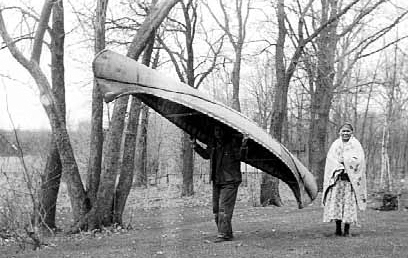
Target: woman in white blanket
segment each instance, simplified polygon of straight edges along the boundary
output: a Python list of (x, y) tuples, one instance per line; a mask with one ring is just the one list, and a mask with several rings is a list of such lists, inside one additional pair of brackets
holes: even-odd
[[(323, 218), (323, 222), (330, 222), (335, 221), (336, 225), (336, 230), (335, 234), (339, 236), (350, 236), (350, 224), (358, 224), (357, 215), (357, 210), (365, 210), (367, 201), (366, 180), (366, 176), (365, 171), (366, 167), (364, 153), (363, 149), (360, 143), (353, 135), (353, 128), (351, 124), (346, 123), (341, 126), (339, 131), (340, 137), (334, 141), (329, 150), (326, 160), (323, 189), (323, 195), (322, 202), (324, 207)], [(344, 224), (344, 231), (342, 231), (342, 221)]]

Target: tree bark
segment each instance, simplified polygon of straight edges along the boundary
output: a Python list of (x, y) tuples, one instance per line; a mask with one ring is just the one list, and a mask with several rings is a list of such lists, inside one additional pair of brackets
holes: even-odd
[(149, 109), (146, 105), (142, 105), (142, 109), (139, 137), (139, 141), (138, 143), (141, 151), (140, 152), (137, 159), (137, 174), (135, 182), (135, 185), (139, 187), (147, 187), (148, 183), (147, 166), (147, 143), (148, 123)]
[(133, 180), (134, 170), (134, 162), (136, 143), (136, 139), (138, 123), (140, 112), (140, 108), (141, 104), (138, 99), (132, 96), (126, 130), (124, 137), (124, 150), (120, 172), (119, 180), (116, 189), (114, 201), (114, 214), (113, 223), (122, 224), (122, 216), (127, 198), (131, 188)]
[[(97, 194), (97, 199), (95, 205), (88, 216), (84, 220), (88, 220), (89, 229), (98, 228), (102, 225), (111, 225), (113, 221), (112, 207), (115, 190), (114, 186), (118, 171), (118, 162), (120, 155), (120, 151), (122, 140), (122, 135), (124, 127), (124, 120), (129, 97), (125, 96), (120, 98), (115, 101), (113, 111), (111, 122), (106, 144), (106, 149), (104, 164), (101, 174), (101, 179)], [(161, 23), (168, 14), (171, 9), (179, 0), (173, 0), (167, 1), (163, 0), (156, 5), (140, 27), (131, 44), (128, 51), (127, 56), (136, 60), (144, 50), (151, 34)]]
[[(52, 137), (48, 156), (42, 181), (40, 193), (40, 211), (40, 224), (45, 227), (51, 229), (55, 229), (56, 227), (55, 219), (56, 213), (56, 206), (62, 171), (62, 166), (57, 146), (54, 138)], [(65, 36), (64, 25), (64, 14), (63, 1), (53, 4), (52, 13), (52, 25), (51, 48), (51, 67), (54, 67), (51, 71), (52, 90), (63, 116), (61, 119), (65, 120), (65, 89), (64, 66), (64, 40)]]
[[(73, 217), (74, 221), (79, 220), (80, 217), (86, 213), (87, 209), (87, 198), (82, 183), (70, 140), (63, 114), (59, 107), (48, 80), (39, 65), (39, 54), (31, 54), (36, 57), (28, 60), (17, 47), (8, 33), (4, 23), (3, 15), (0, 11), (0, 31), (3, 39), (14, 58), (27, 70), (34, 79), (39, 89), (40, 95), (40, 100), (49, 119), (54, 139), (56, 140), (57, 147), (59, 152), (64, 174), (66, 179), (73, 212)], [(48, 20), (42, 20), (37, 28), (37, 33), (40, 34), (39, 30), (46, 30), (47, 26)], [(40, 51), (36, 44), (43, 44), (43, 41), (36, 38), (33, 49)], [(50, 0), (45, 2), (43, 10), (49, 10), (47, 6), (55, 2)], [(45, 13), (44, 15), (49, 17), (50, 15)]]
[(56, 206), (60, 183), (62, 171), (62, 167), (57, 146), (55, 141), (52, 136), (50, 148), (46, 164), (44, 171), (44, 174), (41, 179), (42, 180), (41, 185), (39, 197), (39, 214), (40, 212), (39, 220), (40, 226), (52, 230), (57, 228), (55, 220), (56, 212)]
[[(195, 33), (196, 28), (195, 27), (197, 17), (195, 8), (191, 0), (190, 0), (187, 6), (182, 3), (182, 7), (184, 16), (186, 29), (185, 33), (186, 49), (187, 57), (185, 70), (187, 79), (187, 84), (192, 87), (195, 87), (194, 53), (193, 42), (194, 41)], [(183, 161), (182, 168), (183, 183), (181, 196), (190, 196), (194, 195), (194, 167), (193, 152), (194, 152), (191, 141), (190, 142), (190, 137), (187, 133), (183, 132), (181, 139), (182, 144), (181, 157)], [(189, 7), (193, 10), (193, 15), (194, 16), (190, 17), (189, 12)]]
[[(289, 85), (286, 76), (286, 69), (284, 53), (285, 41), (287, 32), (285, 26), (284, 0), (279, 0), (277, 4), (278, 33), (278, 37), (276, 45), (275, 61), (276, 69), (276, 82), (274, 94), (270, 127), (270, 134), (280, 142), (282, 139), (282, 133), (283, 125), (287, 111), (287, 96)], [(265, 206), (271, 204), (279, 207), (283, 205), (279, 192), (279, 179), (263, 172), (262, 177), (260, 200), (261, 204)]]
[(194, 195), (194, 182), (193, 177), (194, 167), (193, 150), (191, 142), (190, 137), (187, 133), (183, 133), (182, 138), (182, 151), (181, 153), (183, 161), (183, 169), (182, 167), (183, 175), (183, 183), (181, 196), (190, 196)]
[(279, 190), (279, 179), (268, 174), (264, 173), (263, 172), (262, 177), (260, 193), (260, 202), (262, 206), (264, 206), (273, 205), (279, 207), (283, 206), (283, 204), (280, 197)]
[(128, 51), (127, 56), (134, 59), (138, 59), (138, 58), (145, 48), (147, 44), (148, 40), (154, 30), (155, 31), (159, 26), (162, 22), (167, 16), (170, 11), (180, 0), (162, 0), (154, 6), (152, 10), (143, 23), (144, 24), (140, 27), (131, 44)]
[[(95, 202), (100, 180), (101, 168), (102, 164), (103, 144), (103, 97), (98, 88), (94, 80), (92, 95), (92, 109), (91, 126), (89, 158), (87, 174), (87, 181), (86, 185), (87, 193), (91, 206), (93, 206)], [(108, 0), (98, 0), (96, 10), (95, 33), (95, 42), (94, 49), (96, 54), (105, 48), (105, 31), (106, 13), (108, 2)]]
[[(128, 195), (129, 195), (133, 180), (135, 163), (135, 155), (138, 123), (141, 111), (142, 105), (141, 101), (132, 95), (127, 124), (127, 126), (124, 137), (124, 142), (122, 162), (118, 184), (117, 184), (114, 202), (114, 214), (113, 223), (122, 224), (122, 217)], [(155, 34), (155, 30), (153, 30), (151, 35), (148, 40), (148, 44), (146, 46), (142, 62), (144, 65), (149, 66), (154, 44)], [(147, 139), (147, 128), (148, 110), (144, 113), (147, 113), (145, 125), (146, 129), (145, 134), (145, 139)], [(144, 153), (148, 141), (145, 141), (143, 152)]]
[[(317, 56), (318, 62), (317, 69), (316, 88), (311, 99), (311, 117), (310, 128), (309, 151), (309, 165), (312, 171), (314, 172), (317, 179), (318, 189), (321, 191), (323, 187), (324, 169), (326, 153), (327, 127), (329, 120), (329, 114), (333, 95), (333, 91), (335, 52), (338, 40), (336, 35), (338, 22), (335, 21), (322, 30), (320, 35), (317, 39), (318, 52)], [(322, 6), (322, 11), (321, 24), (326, 24), (327, 21), (337, 16), (337, 0), (321, 0)]]
[(233, 63), (232, 77), (231, 80), (233, 88), (232, 101), (232, 108), (238, 111), (239, 112), (241, 112), (241, 108), (239, 96), (240, 88), (240, 73), (241, 67), (242, 49), (242, 45), (241, 47), (236, 49), (234, 65)]
[(92, 216), (91, 223), (92, 227), (100, 227), (100, 225), (110, 226), (113, 221), (113, 212), (112, 214), (113, 201), (115, 190), (115, 185), (119, 164), (122, 140), (122, 135), (125, 121), (124, 120), (127, 108), (129, 96), (119, 97), (115, 102), (110, 126), (106, 142), (106, 147), (104, 150), (104, 164), (101, 172), (100, 183), (97, 193), (97, 198), (94, 206), (95, 208), (95, 216)]

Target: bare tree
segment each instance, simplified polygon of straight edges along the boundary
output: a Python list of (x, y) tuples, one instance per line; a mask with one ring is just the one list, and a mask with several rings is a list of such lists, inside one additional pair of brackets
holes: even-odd
[[(326, 136), (328, 119), (333, 93), (330, 89), (333, 85), (335, 72), (334, 71), (335, 52), (337, 45), (337, 29), (338, 21), (332, 23), (322, 31), (317, 40), (318, 51), (317, 56), (318, 60), (317, 69), (317, 73), (315, 94), (312, 95), (312, 101), (310, 131), (311, 133), (309, 145), (310, 164), (311, 168), (317, 175), (317, 179), (319, 190), (323, 185), (323, 177), (325, 157)], [(338, 4), (336, 0), (323, 0), (322, 5), (321, 24), (327, 23), (328, 20), (337, 15), (338, 9)]]
[[(218, 1), (218, 2), (223, 14), (223, 22), (218, 18), (207, 3), (204, 3), (214, 19), (218, 25), (224, 32), (227, 36), (234, 50), (233, 67), (231, 77), (231, 81), (233, 88), (232, 104), (232, 108), (240, 112), (241, 108), (239, 96), (240, 86), (241, 67), (242, 59), (242, 54), (245, 42), (246, 36), (247, 24), (251, 7), (251, 0), (246, 0), (246, 5), (244, 8), (243, 6), (245, 2), (244, 0), (233, 0), (234, 8), (234, 21), (231, 17), (231, 14), (227, 10), (226, 4), (221, 0)], [(232, 26), (233, 21), (238, 24), (236, 26)], [(234, 27), (236, 27), (236, 31), (234, 31)]]
[[(55, 221), (57, 200), (62, 172), (62, 167), (55, 139), (52, 137), (44, 173), (42, 180), (39, 205), (40, 203), (40, 223), (44, 223), (44, 226), (54, 230), (56, 227)], [(54, 4), (52, 10), (52, 24), (51, 47), (51, 67), (54, 67), (51, 70), (52, 90), (63, 116), (65, 122), (65, 94), (64, 61), (64, 40), (65, 36), (64, 25), (64, 13), (63, 2), (59, 1)]]
[[(119, 180), (116, 189), (114, 201), (114, 207), (113, 214), (114, 212), (113, 223), (122, 224), (122, 217), (126, 201), (132, 185), (134, 175), (135, 159), (135, 154), (137, 139), (137, 131), (139, 118), (142, 110), (142, 102), (132, 95), (128, 115), (126, 131), (124, 133), (124, 143), (122, 160), (122, 164), (120, 171)], [(153, 29), (147, 41), (143, 55), (142, 62), (145, 65), (149, 67), (154, 44), (156, 29)], [(146, 139), (147, 135), (147, 130), (148, 110), (145, 109), (144, 116), (142, 122), (146, 131), (141, 132), (145, 140), (142, 146), (142, 153), (138, 154), (142, 156), (142, 160), (146, 161), (146, 155), (147, 143)], [(153, 1), (151, 7), (152, 9), (157, 2), (158, 1)]]
[[(406, 10), (388, 24), (384, 25), (377, 30), (359, 40), (355, 40), (356, 44), (347, 44), (349, 49), (340, 56), (336, 55), (339, 39), (355, 31), (359, 31), (362, 25), (361, 21), (386, 1), (380, 0), (373, 3), (369, 2), (363, 6), (363, 11), (359, 12), (349, 24), (342, 24), (342, 30), (339, 32), (337, 26), (338, 22), (333, 22), (322, 31), (316, 41), (317, 49), (316, 55), (317, 59), (315, 87), (310, 89), (311, 97), (311, 115), (309, 145), (309, 166), (316, 175), (319, 187), (322, 187), (327, 139), (327, 131), (329, 123), (329, 115), (332, 105), (332, 101), (336, 92), (341, 92), (340, 90), (355, 64), (361, 59), (378, 52), (389, 46), (377, 48), (373, 51), (369, 51), (365, 52), (372, 44), (385, 35), (407, 14)], [(322, 1), (322, 9), (321, 24), (326, 24), (341, 13), (338, 1), (333, 1)], [(348, 58), (347, 65), (344, 63), (344, 58)], [(338, 64), (336, 69), (335, 63)]]
[[(223, 36), (211, 46), (208, 41), (206, 42), (210, 45), (209, 50), (203, 61), (198, 61), (196, 66), (196, 61), (198, 58), (195, 54), (194, 46), (197, 29), (197, 23), (200, 19), (197, 15), (197, 0), (188, 0), (180, 3), (181, 4), (184, 21), (182, 22), (175, 21), (175, 28), (174, 30), (178, 32), (175, 36), (175, 40), (180, 49), (176, 50), (173, 50), (168, 46), (164, 40), (159, 37), (159, 41), (169, 56), (174, 66), (179, 79), (183, 82), (187, 83), (190, 87), (198, 88), (206, 77), (211, 73), (216, 66), (219, 53), (223, 44)], [(182, 168), (183, 181), (182, 192), (182, 196), (190, 196), (194, 194), (193, 176), (194, 166), (194, 161), (193, 150), (190, 137), (187, 133), (183, 133), (181, 141), (182, 145), (181, 157), (183, 161)], [(184, 38), (185, 45), (179, 44), (178, 33)], [(206, 59), (210, 59), (208, 67), (201, 67), (208, 63)]]
[[(2, 14), (0, 14), (0, 31), (4, 41), (15, 59), (23, 65), (30, 73), (35, 80), (40, 91), (41, 98), (41, 102), (49, 118), (54, 138), (56, 141), (71, 200), (73, 212), (74, 221), (78, 223), (72, 228), (72, 232), (77, 232), (78, 230), (86, 228), (91, 229), (100, 227), (102, 224), (107, 225), (111, 224), (113, 215), (112, 210), (112, 203), (115, 190), (114, 185), (116, 177), (117, 165), (117, 161), (119, 156), (121, 137), (123, 129), (123, 119), (127, 104), (127, 98), (123, 98), (116, 101), (110, 130), (108, 135), (107, 146), (105, 156), (105, 166), (102, 172), (95, 201), (90, 211), (85, 191), (81, 180), (66, 126), (64, 116), (52, 91), (48, 81), (45, 75), (41, 70), (39, 64), (39, 60), (41, 53), (44, 34), (46, 30), (52, 7), (56, 1), (48, 0), (45, 2), (39, 24), (36, 32), (31, 59), (27, 59), (16, 46), (14, 41), (7, 32)], [(178, 1), (174, 0), (172, 1), (161, 1), (146, 18), (144, 22), (141, 26), (130, 47), (127, 55), (136, 59), (144, 49), (149, 37), (154, 29), (158, 27), (170, 10)]]
[(149, 107), (144, 104), (142, 104), (141, 112), (140, 117), (140, 121), (138, 137), (139, 137), (138, 146), (140, 151), (136, 161), (135, 167), (137, 172), (134, 184), (139, 187), (146, 187), (148, 184), (148, 160), (147, 149), (148, 137), (149, 111)]
[(5, 43), (13, 56), (30, 74), (34, 79), (40, 92), (40, 99), (43, 107), (49, 119), (54, 139), (55, 139), (60, 157), (63, 171), (66, 179), (73, 212), (73, 217), (75, 221), (77, 220), (87, 212), (88, 208), (86, 204), (86, 194), (84, 190), (70, 140), (67, 130), (64, 115), (52, 90), (48, 80), (45, 74), (41, 69), (39, 63), (42, 50), (44, 35), (48, 27), (49, 19), (53, 5), (57, 1), (47, 0), (44, 3), (39, 23), (36, 31), (32, 50), (30, 58), (25, 57), (21, 51), (17, 47), (14, 41), (9, 34), (5, 25), (2, 12), (0, 12), (0, 33)]
[[(294, 30), (285, 12), (285, 0), (279, 0), (276, 5), (278, 25), (278, 38), (276, 42), (276, 52), (275, 56), (276, 74), (276, 84), (274, 92), (273, 108), (273, 112), (271, 117), (270, 130), (271, 135), (279, 141), (283, 140), (282, 135), (284, 126), (287, 121), (287, 105), (289, 85), (296, 70), (298, 64), (304, 52), (306, 46), (314, 40), (326, 27), (335, 22), (342, 16), (349, 11), (351, 7), (355, 5), (360, 0), (354, 0), (343, 9), (336, 15), (327, 20), (305, 37), (305, 33), (306, 25), (305, 20), (308, 13), (312, 6), (313, 0), (308, 1), (303, 8), (298, 0), (296, 3), (298, 17), (297, 31)], [(279, 180), (265, 174), (263, 177), (263, 182), (261, 188), (261, 202), (278, 205), (282, 205), (279, 194)], [(288, 30), (290, 30), (291, 39), (294, 46), (294, 50), (288, 62), (286, 61), (285, 48), (285, 42), (288, 34)]]
[[(87, 195), (90, 201), (91, 206), (95, 203), (97, 191), (99, 186), (102, 162), (103, 140), (103, 97), (98, 88), (94, 80), (92, 95), (92, 106), (91, 127), (89, 157), (86, 188), (87, 190)], [(106, 12), (108, 4), (108, 0), (98, 0), (97, 2), (95, 22), (95, 36), (94, 49), (96, 54), (105, 48), (105, 32)]]
[[(129, 97), (121, 97), (115, 101), (113, 111), (110, 127), (108, 132), (104, 157), (105, 157), (104, 164), (101, 174), (101, 179), (97, 194), (97, 200), (91, 211), (80, 221), (76, 227), (71, 230), (76, 231), (86, 225), (91, 229), (100, 227), (102, 225), (111, 225), (113, 222), (113, 215), (112, 208), (115, 190), (115, 182), (119, 166), (118, 162), (120, 155), (122, 137), (124, 126), (124, 120)], [(161, 1), (156, 4), (144, 21), (134, 38), (128, 50), (127, 56), (136, 60), (144, 50), (147, 43), (152, 33), (162, 22), (172, 8), (180, 0), (172, 0), (170, 1)]]
[(275, 79), (274, 72), (275, 66), (272, 58), (268, 55), (264, 59), (260, 57), (255, 58), (255, 66), (253, 70), (255, 74), (251, 76), (250, 85), (250, 92), (252, 96), (256, 101), (255, 108), (255, 112), (254, 119), (260, 127), (267, 131), (271, 120), (272, 111), (273, 95), (273, 84), (276, 84)]

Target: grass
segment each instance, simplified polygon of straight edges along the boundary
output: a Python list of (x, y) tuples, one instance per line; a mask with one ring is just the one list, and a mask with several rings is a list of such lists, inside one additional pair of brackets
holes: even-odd
[[(298, 257), (306, 258), (319, 257), (408, 257), (408, 220), (407, 211), (380, 211), (369, 209), (360, 215), (361, 227), (352, 227), (351, 232), (354, 237), (334, 237), (334, 223), (322, 223), (322, 209), (318, 200), (308, 207), (301, 210), (297, 209), (290, 191), (285, 185), (281, 184), (281, 195), (286, 205), (280, 208), (274, 207), (252, 207), (253, 200), (258, 198), (259, 184), (252, 182), (246, 187), (240, 187), (237, 206), (234, 215), (233, 222), (235, 241), (216, 244), (212, 242), (216, 234), (216, 228), (212, 218), (210, 185), (201, 183), (195, 186), (196, 193), (195, 197), (179, 198), (180, 190), (178, 186), (140, 188), (132, 190), (127, 203), (125, 220), (130, 229), (121, 229), (108, 228), (96, 233), (84, 233), (73, 235), (58, 234), (44, 239), (48, 246), (36, 251), (30, 250), (29, 246), (23, 251), (12, 241), (0, 240), (0, 257), (102, 257), (156, 257), (160, 258), (207, 257)], [(61, 228), (70, 225), (70, 207), (65, 185), (62, 185), (58, 201), (58, 211), (57, 223)], [(7, 186), (7, 182), (3, 180), (2, 185)]]
[[(106, 229), (102, 232), (93, 234), (85, 233), (68, 236), (61, 234), (45, 239), (50, 245), (38, 251), (27, 251), (16, 253), (18, 249), (14, 244), (0, 247), (0, 257), (158, 257), (174, 258), (185, 257), (321, 257), (407, 257), (408, 251), (408, 243), (406, 238), (408, 234), (408, 219), (406, 211), (378, 211), (370, 209), (360, 215), (361, 227), (352, 227), (352, 237), (334, 237), (334, 224), (322, 222), (322, 209), (317, 201), (307, 208), (299, 210), (291, 200), (286, 200), (286, 206), (280, 208), (274, 207), (252, 207), (247, 200), (241, 199), (237, 205), (233, 221), (235, 236), (235, 241), (214, 244), (212, 240), (216, 234), (209, 203), (204, 201), (199, 203), (192, 198), (174, 198), (173, 206), (167, 201), (153, 208), (146, 208), (134, 207), (128, 210), (128, 215), (127, 220), (131, 222), (132, 229)], [(204, 194), (195, 199), (202, 199), (206, 198)], [(134, 201), (131, 206), (137, 205)]]

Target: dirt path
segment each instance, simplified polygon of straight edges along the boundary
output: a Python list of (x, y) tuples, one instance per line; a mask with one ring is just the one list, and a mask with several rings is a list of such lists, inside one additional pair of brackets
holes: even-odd
[(107, 231), (95, 235), (83, 234), (68, 237), (63, 235), (47, 240), (55, 246), (44, 248), (39, 251), (26, 251), (17, 255), (14, 247), (0, 247), (0, 257), (139, 257), (165, 257), (172, 258), (191, 257), (195, 258), (202, 257), (330, 257), (338, 258), (343, 257), (408, 257), (408, 213), (404, 211), (379, 212), (374, 210), (368, 210), (360, 216), (361, 226), (352, 228), (353, 237), (336, 237), (332, 234), (334, 230), (334, 225), (321, 222), (322, 211), (320, 207), (314, 206), (299, 210), (294, 207), (275, 208), (275, 207), (255, 208), (240, 204), (235, 211), (233, 223), (235, 236), (235, 241), (214, 244), (212, 240), (215, 236), (215, 225), (212, 220), (211, 207), (184, 207), (153, 209), (146, 211), (138, 211), (137, 216), (133, 218), (133, 229)]

